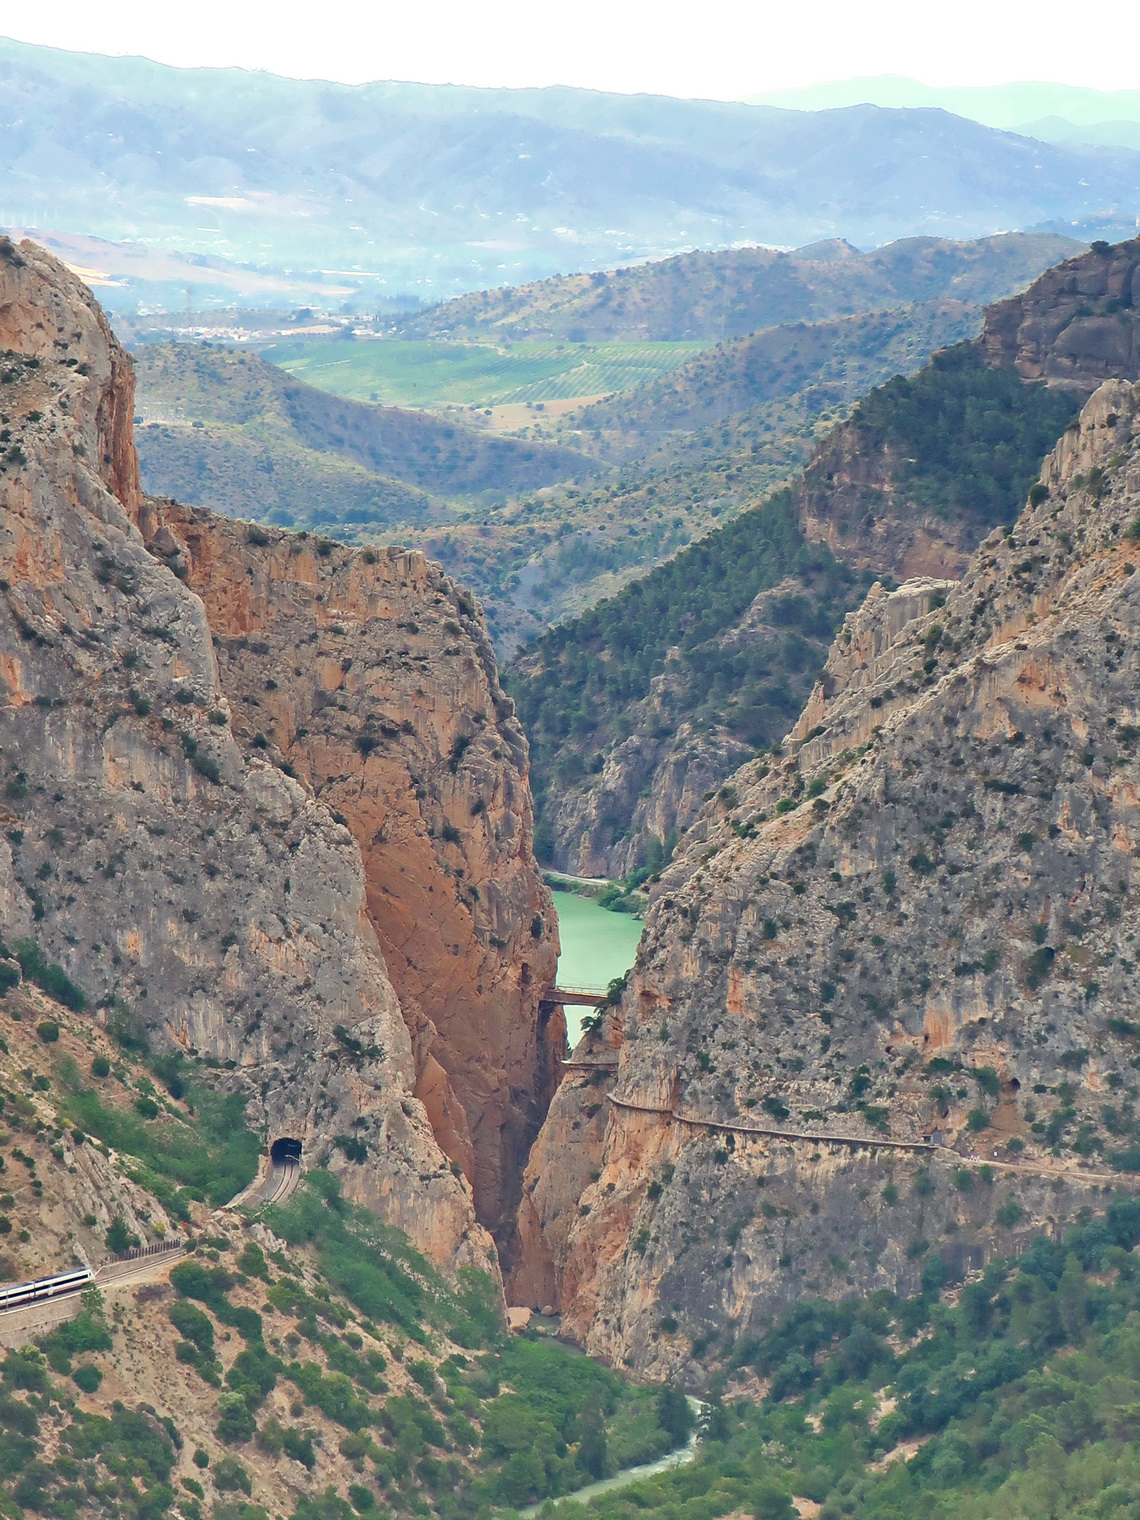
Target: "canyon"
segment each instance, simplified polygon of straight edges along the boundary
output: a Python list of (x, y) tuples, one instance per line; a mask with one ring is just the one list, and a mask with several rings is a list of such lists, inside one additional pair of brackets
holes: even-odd
[[(799, 707), (804, 672), (846, 607), (834, 605), (802, 571), (803, 550), (782, 539), (779, 557), (789, 581), (783, 594), (798, 598), (803, 613), (773, 629), (771, 581), (758, 567), (771, 552), (772, 524), (790, 508), (803, 543), (825, 547), (850, 577), (848, 598), (861, 596), (866, 576), (959, 578), (977, 543), (993, 527), (1013, 521), (1041, 459), (1082, 400), (1107, 378), (1140, 379), (1140, 320), (1136, 303), (1140, 238), (1070, 257), (1035, 279), (1024, 292), (986, 307), (979, 337), (936, 354), (926, 368), (873, 389), (818, 445), (789, 489), (680, 554), (665, 571), (675, 582), (703, 589), (693, 603), (714, 610), (675, 630), (667, 644), (639, 629), (641, 666), (631, 654), (629, 628), (652, 589), (653, 577), (625, 588), (603, 611), (614, 633), (600, 632), (598, 610), (553, 630), (523, 651), (507, 675), (529, 723), (543, 835), (552, 865), (579, 874), (620, 876), (645, 864), (695, 821), (705, 795), (726, 783), (738, 764), (787, 732), (789, 702)], [(613, 703), (576, 683), (585, 656), (604, 652), (607, 670), (618, 660), (637, 672), (617, 723)], [(779, 695), (772, 680), (762, 721), (731, 709), (745, 671), (737, 656), (757, 648), (785, 688)], [(723, 586), (750, 559), (758, 570), (754, 595), (726, 598)], [(558, 728), (559, 709), (583, 709), (573, 736)], [(768, 658), (774, 644), (802, 634), (797, 653)], [(711, 680), (721, 681), (719, 712), (702, 712)]]
[(519, 1172), (553, 1086), (565, 1035), (559, 1011), (541, 1003), (557, 961), (557, 922), (534, 862), (525, 739), (499, 687), (482, 617), (469, 596), (416, 552), (356, 550), (243, 525), (142, 495), (132, 436), (133, 370), (88, 290), (35, 244), (0, 242), (2, 672), (0, 906), (7, 936), (34, 941), (83, 993), (98, 1020), (204, 1064), (223, 1089), (241, 1093), (264, 1143), (289, 1135), (341, 1180), (346, 1196), (373, 1208), (448, 1271), (467, 1263), (498, 1274), (493, 1230), (509, 1252)]

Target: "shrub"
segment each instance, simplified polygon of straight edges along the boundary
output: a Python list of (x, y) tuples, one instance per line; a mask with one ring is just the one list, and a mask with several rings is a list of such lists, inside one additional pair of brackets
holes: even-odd
[(58, 1041), (60, 1034), (60, 1025), (53, 1020), (45, 1020), (38, 1024), (37, 1033), (40, 1040), (46, 1044), (54, 1043)]
[(121, 1215), (116, 1215), (112, 1220), (107, 1232), (106, 1241), (108, 1249), (114, 1253), (124, 1252), (138, 1245), (138, 1237), (130, 1233)]
[(72, 1374), (72, 1378), (78, 1388), (85, 1393), (92, 1394), (97, 1391), (103, 1379), (103, 1375), (99, 1368), (92, 1364), (82, 1364), (76, 1368)]
[(251, 1480), (246, 1468), (235, 1458), (226, 1454), (215, 1465), (213, 1471), (213, 1482), (219, 1492), (243, 1492), (250, 1495), (252, 1488)]
[(48, 961), (34, 941), (23, 939), (14, 942), (13, 951), (20, 965), (24, 977), (34, 983), (49, 996), (74, 1012), (84, 1012), (87, 1007), (87, 997), (70, 979), (62, 967)]
[(111, 1070), (110, 1060), (105, 1055), (96, 1055), (92, 1061), (91, 1068), (92, 1075), (96, 1078), (101, 1080), (110, 1076)]

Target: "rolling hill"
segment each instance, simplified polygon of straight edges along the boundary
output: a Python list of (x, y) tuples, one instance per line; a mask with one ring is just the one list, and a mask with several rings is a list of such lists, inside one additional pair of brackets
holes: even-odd
[(142, 346), (137, 354), (140, 459), (147, 490), (228, 513), (303, 527), (356, 525), (391, 531), (404, 524), (454, 520), (446, 500), (497, 497), (595, 473), (596, 463), (573, 451), (548, 444), (493, 437), (420, 412), (347, 401), (304, 384), (251, 352), (207, 345), (159, 344)]
[(702, 340), (712, 345), (787, 322), (816, 322), (851, 313), (947, 298), (981, 306), (1028, 282), (1056, 261), (1078, 251), (1080, 244), (1053, 234), (1008, 234), (963, 241), (940, 237), (905, 238), (863, 254), (840, 238), (786, 252), (759, 247), (697, 252), (608, 272), (584, 273), (473, 293), (448, 301), (404, 320), (400, 331), (408, 337), (541, 337), (576, 342)]

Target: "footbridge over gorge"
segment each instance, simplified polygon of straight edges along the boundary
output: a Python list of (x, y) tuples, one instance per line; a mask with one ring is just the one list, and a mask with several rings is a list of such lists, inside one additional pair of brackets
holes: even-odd
[(573, 1006), (589, 1006), (597, 1008), (605, 1006), (609, 999), (609, 988), (605, 986), (578, 982), (571, 986), (554, 985), (542, 994), (542, 1001), (552, 1003)]

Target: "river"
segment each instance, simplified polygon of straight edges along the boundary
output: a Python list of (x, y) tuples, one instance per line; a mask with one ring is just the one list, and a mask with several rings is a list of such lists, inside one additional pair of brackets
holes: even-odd
[(695, 1459), (698, 1454), (700, 1421), (706, 1409), (705, 1404), (691, 1396), (686, 1396), (698, 1423), (685, 1446), (678, 1448), (651, 1462), (625, 1469), (611, 1477), (597, 1481), (569, 1494), (526, 1507), (520, 1513), (525, 1517), (535, 1517), (548, 1503), (555, 1506), (568, 1501), (583, 1503), (606, 1492), (687, 1464)]
[[(559, 923), (561, 950), (558, 966), (558, 985), (606, 986), (611, 980), (624, 974), (633, 964), (643, 925), (641, 920), (600, 907), (595, 900), (572, 893), (554, 890), (553, 897)], [(580, 1036), (581, 1020), (593, 1012), (591, 1007), (571, 1007), (566, 1009), (571, 1047)]]

